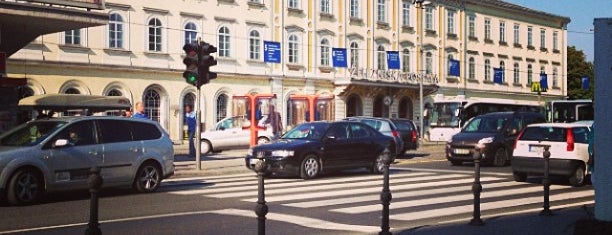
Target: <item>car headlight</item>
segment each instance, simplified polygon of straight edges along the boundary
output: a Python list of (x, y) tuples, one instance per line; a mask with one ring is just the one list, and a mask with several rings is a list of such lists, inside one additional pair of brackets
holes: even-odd
[(494, 142), (495, 138), (493, 137), (487, 137), (482, 139), (481, 138), (478, 142), (478, 145), (482, 145), (487, 144)]
[(294, 155), (294, 151), (288, 150), (274, 150), (276, 151), (272, 151), (271, 155), (274, 157), (283, 158), (289, 157)]
[(247, 156), (253, 156), (253, 149), (251, 148), (249, 148), (247, 152)]

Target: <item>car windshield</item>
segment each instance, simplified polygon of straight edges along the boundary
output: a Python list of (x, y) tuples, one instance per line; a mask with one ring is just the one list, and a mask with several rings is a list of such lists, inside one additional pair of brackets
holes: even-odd
[(31, 146), (35, 145), (39, 143), (56, 130), (66, 124), (66, 122), (60, 121), (36, 121), (34, 122), (29, 122), (21, 125), (7, 132), (7, 133), (0, 137), (0, 145), (5, 146)]
[(501, 131), (507, 121), (507, 117), (493, 116), (488, 116), (482, 117), (476, 117), (469, 121), (465, 127), (463, 128), (462, 132), (497, 132)]
[(281, 139), (302, 139), (311, 140), (320, 139), (329, 125), (326, 123), (303, 123), (292, 129), (283, 135)]

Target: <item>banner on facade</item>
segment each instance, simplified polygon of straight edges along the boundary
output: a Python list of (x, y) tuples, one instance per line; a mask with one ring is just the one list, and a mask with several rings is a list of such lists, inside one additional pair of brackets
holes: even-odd
[(347, 63), (346, 58), (347, 58), (346, 53), (347, 52), (346, 48), (332, 48), (332, 57), (333, 67), (341, 67), (345, 68), (347, 67)]
[(540, 82), (532, 82), (531, 85), (531, 92), (538, 92), (538, 94), (541, 90)]
[(264, 41), (264, 62), (277, 63), (281, 63), (281, 46), (280, 42), (266, 41)]
[(387, 51), (387, 61), (388, 69), (400, 69), (399, 51)]
[(503, 70), (500, 68), (494, 68), (494, 83), (503, 84)]
[(458, 60), (450, 59), (449, 60), (448, 65), (449, 69), (448, 74), (451, 76), (460, 76), (460, 64)]
[(585, 90), (589, 90), (590, 86), (590, 80), (588, 76), (585, 76), (581, 78), (582, 89)]
[(539, 91), (543, 92), (547, 92), (548, 87), (547, 80), (547, 74), (542, 73), (541, 75), (540, 73), (540, 86), (541, 90)]

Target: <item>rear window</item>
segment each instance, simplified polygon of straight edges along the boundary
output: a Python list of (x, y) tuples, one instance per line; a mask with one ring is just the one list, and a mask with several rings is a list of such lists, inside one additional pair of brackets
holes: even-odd
[[(543, 141), (562, 142), (566, 142), (567, 132), (568, 128), (558, 127), (527, 127), (524, 132), (520, 139), (520, 140), (533, 141)], [(573, 133), (575, 143), (587, 143), (587, 138), (589, 130), (585, 127), (578, 127), (570, 129)]]
[(394, 122), (394, 123), (399, 131), (412, 131), (413, 129), (413, 127), (411, 123), (404, 121), (396, 121), (398, 122)]
[(160, 131), (154, 124), (138, 122), (130, 122), (132, 126), (134, 140), (148, 140), (159, 139), (162, 135)]

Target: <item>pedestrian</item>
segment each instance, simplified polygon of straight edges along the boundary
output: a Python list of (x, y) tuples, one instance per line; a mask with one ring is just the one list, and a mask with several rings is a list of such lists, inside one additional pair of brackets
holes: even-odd
[(279, 112), (275, 110), (274, 105), (270, 105), (269, 116), (269, 123), (271, 124), (272, 128), (273, 135), (273, 139), (275, 139), (279, 138), (283, 131), (282, 120), (281, 116)]
[(136, 111), (133, 115), (132, 117), (137, 118), (142, 118), (147, 119), (149, 118), (145, 112), (144, 111), (144, 104), (140, 101), (136, 103), (135, 108), (136, 106)]
[(189, 157), (195, 157), (195, 153), (196, 151), (194, 141), (194, 137), (196, 129), (196, 114), (193, 110), (192, 105), (186, 105), (185, 108), (185, 122), (187, 125), (189, 148)]

